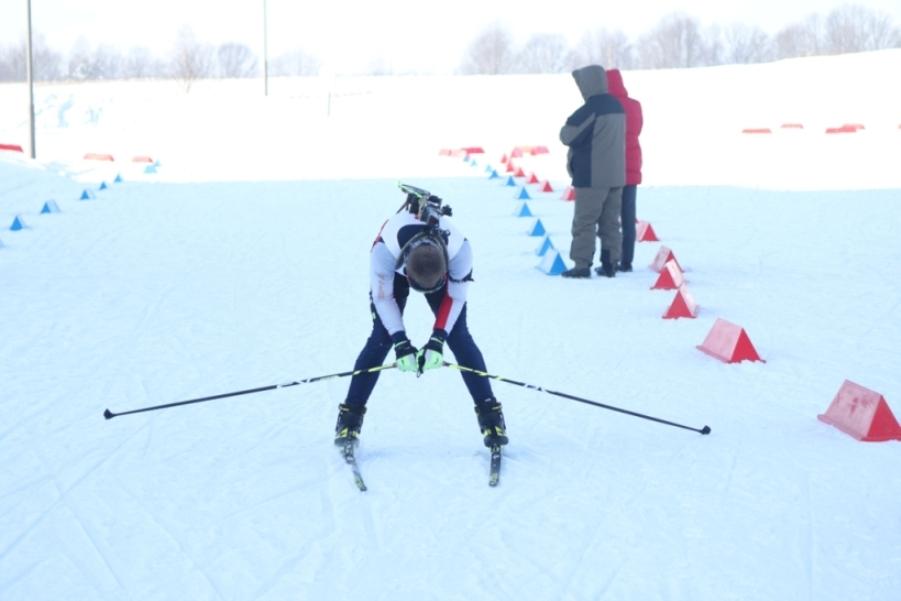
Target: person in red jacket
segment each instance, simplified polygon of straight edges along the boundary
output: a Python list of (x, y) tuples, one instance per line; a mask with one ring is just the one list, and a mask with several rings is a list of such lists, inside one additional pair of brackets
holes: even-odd
[(626, 184), (623, 189), (621, 206), (622, 252), (618, 270), (631, 273), (636, 235), (636, 218), (637, 186), (642, 180), (642, 154), (639, 139), (643, 124), (643, 114), (640, 102), (630, 97), (624, 85), (621, 73), (618, 69), (609, 69), (607, 72), (608, 92), (619, 100), (625, 110), (626, 122)]

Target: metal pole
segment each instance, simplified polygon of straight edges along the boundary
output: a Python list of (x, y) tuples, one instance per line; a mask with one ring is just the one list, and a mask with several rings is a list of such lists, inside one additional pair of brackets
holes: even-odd
[(33, 89), (33, 68), (32, 45), (32, 30), (31, 7), (31, 0), (27, 0), (27, 46), (26, 69), (27, 82), (29, 94), (29, 119), (30, 141), (30, 157), (34, 160), (36, 157), (35, 128), (34, 96)]
[(267, 0), (263, 0), (263, 65), (264, 87), (264, 96), (268, 96), (268, 28), (267, 5)]

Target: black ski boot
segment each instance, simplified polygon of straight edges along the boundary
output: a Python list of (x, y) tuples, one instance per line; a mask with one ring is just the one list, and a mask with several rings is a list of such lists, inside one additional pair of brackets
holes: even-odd
[(366, 406), (355, 407), (344, 403), (339, 405), (339, 412), (335, 430), (335, 437), (334, 442), (336, 446), (344, 446), (348, 443), (356, 444), (359, 438), (364, 415), (366, 411)]
[(611, 278), (616, 276), (616, 266), (610, 259), (609, 251), (605, 250), (601, 252), (601, 265), (594, 270), (600, 276), (605, 276)]
[(565, 278), (590, 278), (591, 273), (589, 267), (574, 267), (562, 272), (560, 275)]
[(506, 427), (501, 404), (493, 398), (490, 398), (484, 402), (477, 405), (475, 410), (480, 428), (484, 439), (484, 443), (486, 447), (502, 446), (508, 444), (508, 438), (506, 434)]

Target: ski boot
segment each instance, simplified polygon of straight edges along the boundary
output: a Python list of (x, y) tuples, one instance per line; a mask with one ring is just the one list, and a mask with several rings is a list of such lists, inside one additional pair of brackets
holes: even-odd
[(493, 447), (505, 445), (509, 442), (506, 433), (506, 427), (501, 404), (493, 398), (490, 398), (484, 402), (477, 405), (475, 410), (480, 428), (484, 439), (484, 443), (486, 447)]
[(335, 430), (335, 437), (334, 442), (336, 446), (342, 447), (348, 444), (357, 444), (361, 429), (364, 415), (367, 407), (363, 406), (356, 407), (343, 403), (339, 405), (339, 412)]
[(563, 271), (560, 275), (565, 278), (590, 278), (591, 275), (589, 267), (573, 267), (573, 268)]

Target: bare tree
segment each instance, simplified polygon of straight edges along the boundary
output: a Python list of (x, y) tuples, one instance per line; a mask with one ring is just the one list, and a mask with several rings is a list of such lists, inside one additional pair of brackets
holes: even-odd
[(183, 83), (186, 92), (190, 92), (190, 88), (197, 79), (210, 77), (212, 73), (213, 57), (213, 48), (209, 45), (200, 43), (196, 39), (192, 29), (188, 26), (183, 26), (178, 33), (172, 64), (172, 74)]
[(124, 72), (124, 59), (120, 51), (108, 45), (100, 45), (95, 51), (93, 57), (94, 70), (97, 74), (97, 79), (118, 79), (122, 77)]
[(632, 45), (625, 33), (620, 30), (608, 30), (604, 28), (586, 32), (581, 38), (574, 49), (572, 68), (589, 64), (599, 64), (605, 67), (615, 67), (623, 69), (629, 69), (635, 67), (635, 62)]
[(13, 57), (13, 51), (12, 47), (5, 47), (0, 47), (0, 82), (9, 82), (18, 80), (16, 70), (16, 63)]
[(228, 78), (250, 78), (258, 75), (258, 62), (256, 57), (250, 48), (245, 45), (237, 43), (227, 43), (219, 46), (217, 53), (217, 57), (220, 76)]
[(769, 35), (760, 28), (755, 26), (750, 26), (740, 23), (734, 23), (723, 30), (724, 50), (722, 58), (724, 63), (731, 64), (744, 64), (765, 62), (771, 60), (773, 56), (773, 42)]
[(280, 55), (271, 61), (269, 67), (270, 74), (276, 76), (313, 76), (318, 75), (321, 67), (321, 63), (318, 58), (302, 50), (297, 50)]
[[(63, 73), (63, 59), (61, 54), (48, 46), (43, 35), (39, 34), (33, 37), (32, 51), (34, 75), (34, 79), (45, 81), (57, 80), (61, 78)], [(23, 44), (23, 58), (26, 51)]]
[(526, 73), (559, 73), (568, 70), (572, 62), (571, 54), (564, 36), (557, 34), (538, 34), (531, 37), (517, 56), (516, 71)]
[(726, 50), (723, 31), (719, 25), (714, 25), (709, 27), (702, 33), (701, 56), (698, 64), (707, 66), (720, 65), (726, 63)]
[(169, 73), (167, 65), (153, 55), (147, 48), (139, 47), (135, 47), (130, 50), (124, 60), (122, 70), (122, 76), (129, 78), (139, 78), (166, 77)]
[(699, 23), (695, 18), (681, 13), (674, 13), (664, 17), (652, 31), (641, 38), (639, 46), (639, 57), (641, 65), (648, 68), (669, 68), (692, 67), (704, 65), (705, 44)]
[(775, 57), (780, 59), (810, 56), (821, 54), (823, 34), (822, 19), (817, 15), (811, 15), (802, 22), (790, 25), (778, 32), (774, 38), (774, 49)]
[(894, 27), (890, 16), (885, 13), (871, 10), (859, 5), (845, 5), (831, 12), (826, 18), (823, 44), (825, 52), (834, 53), (843, 53), (876, 50), (893, 47), (897, 41), (898, 29)]
[[(49, 48), (41, 35), (37, 35), (33, 38), (32, 55), (35, 80), (49, 81), (60, 79), (63, 74), (61, 54)], [(17, 45), (0, 48), (0, 81), (24, 81), (26, 77), (26, 44), (24, 40)]]
[(515, 64), (515, 59), (511, 36), (507, 29), (497, 23), (490, 26), (477, 36), (467, 49), (459, 70), (463, 74), (500, 74), (512, 72)]
[(93, 78), (95, 75), (92, 57), (92, 50), (86, 38), (80, 37), (76, 42), (70, 51), (67, 66), (67, 78), (73, 80), (79, 81)]

